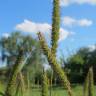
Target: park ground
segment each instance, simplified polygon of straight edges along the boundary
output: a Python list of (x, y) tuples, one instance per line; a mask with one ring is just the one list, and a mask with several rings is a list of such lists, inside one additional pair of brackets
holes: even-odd
[[(67, 96), (67, 91), (64, 89), (60, 87), (54, 87), (54, 88), (52, 88), (52, 96)], [(31, 89), (25, 92), (26, 95), (25, 96), (41, 96), (41, 88), (31, 88)], [(77, 85), (75, 85), (72, 88), (74, 93), (75, 93), (75, 96), (83, 96), (83, 86), (79, 84), (79, 85), (77, 84)], [(3, 84), (0, 84), (0, 91), (3, 92), (5, 90), (5, 86)], [(95, 96), (96, 96), (96, 93), (95, 90), (94, 91)], [(49, 96), (50, 96), (50, 91), (49, 91)], [(96, 89), (95, 87), (94, 89)], [(96, 87), (96, 86), (95, 86)]]

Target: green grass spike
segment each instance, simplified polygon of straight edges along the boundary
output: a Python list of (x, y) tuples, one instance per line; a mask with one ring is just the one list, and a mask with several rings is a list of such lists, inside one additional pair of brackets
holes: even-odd
[(57, 73), (58, 76), (62, 82), (64, 86), (64, 88), (65, 86), (68, 92), (69, 96), (73, 96), (73, 95), (70, 84), (68, 80), (66, 75), (62, 69), (61, 70), (60, 64), (57, 63), (59, 62), (57, 62), (55, 57), (54, 56), (51, 52), (51, 51), (48, 47), (46, 43), (44, 38), (40, 32), (39, 31), (38, 36), (39, 40), (43, 51), (45, 55), (46, 56), (47, 56), (48, 61), (52, 68), (55, 73)]
[(52, 38), (51, 39), (52, 43), (51, 41), (52, 45), (51, 43), (52, 47), (51, 50), (54, 55), (55, 56), (56, 56), (56, 52), (58, 45), (59, 34), (60, 28), (60, 13), (59, 0), (53, 0), (53, 11), (52, 22), (53, 20), (52, 25)]

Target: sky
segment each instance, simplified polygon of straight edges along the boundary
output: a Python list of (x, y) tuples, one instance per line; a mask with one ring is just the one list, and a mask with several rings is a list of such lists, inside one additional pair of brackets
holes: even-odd
[[(96, 44), (96, 4), (96, 0), (60, 0), (60, 7), (61, 23), (60, 34), (60, 38), (58, 42), (58, 55), (59, 57), (62, 53), (63, 54), (66, 56), (67, 56), (72, 53), (79, 49), (79, 48), (84, 47), (91, 46), (89, 47), (94, 48), (94, 44)], [(30, 34), (28, 35), (36, 36), (36, 34), (39, 30), (40, 31), (44, 34), (47, 39), (46, 40), (48, 43), (50, 40), (51, 29), (52, 19), (52, 0), (1, 0), (0, 3), (0, 37), (2, 36), (9, 37), (11, 32), (19, 31), (25, 34)]]

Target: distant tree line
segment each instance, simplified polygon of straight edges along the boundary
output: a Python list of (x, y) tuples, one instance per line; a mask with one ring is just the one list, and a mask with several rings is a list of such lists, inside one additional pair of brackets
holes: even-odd
[[(21, 46), (24, 47), (24, 52), (25, 58), (32, 50), (32, 54), (31, 56), (26, 63), (25, 68), (24, 66), (23, 72), (25, 75), (25, 76), (29, 75), (30, 82), (31, 82), (35, 84), (41, 84), (42, 81), (41, 76), (43, 68), (44, 63), (46, 63), (46, 59), (45, 58), (42, 54), (42, 51), (38, 48), (40, 47), (39, 42), (31, 37), (32, 36), (27, 35), (27, 36), (22, 34), (19, 32), (13, 32), (8, 38), (2, 37), (0, 40), (0, 45), (2, 56), (3, 57), (1, 59), (4, 63), (6, 59), (6, 67), (0, 68), (0, 75), (1, 75), (0, 79), (6, 80), (6, 76), (9, 76), (11, 67), (13, 66), (16, 59), (18, 55), (19, 49)], [(84, 47), (86, 48), (81, 48), (75, 53), (71, 55), (65, 60), (64, 59), (62, 55), (62, 60), (59, 62), (62, 62), (61, 66), (63, 70), (64, 69), (67, 75), (70, 82), (75, 83), (83, 83), (87, 74), (88, 70), (91, 65), (93, 66), (94, 76), (94, 80), (96, 83), (96, 78), (95, 74), (96, 66), (95, 61), (96, 63), (96, 49), (92, 50), (88, 47)], [(60, 85), (60, 81), (58, 77), (52, 70), (53, 69), (49, 68), (46, 70), (49, 78), (52, 78), (52, 81), (53, 85)], [(62, 65), (63, 65), (65, 66), (62, 67)]]
[(69, 59), (68, 57), (65, 63), (64, 70), (66, 70), (66, 72), (71, 82), (76, 83), (83, 83), (87, 74), (88, 70), (90, 67), (91, 66), (93, 66), (94, 76), (94, 80), (96, 83), (96, 49), (92, 50), (91, 48), (87, 47), (83, 48), (81, 48), (74, 54), (70, 56), (69, 55)]
[[(3, 80), (5, 76), (5, 79), (9, 77), (10, 77), (10, 72), (18, 56), (19, 52), (19, 51), (21, 47), (24, 48), (24, 57), (26, 58), (28, 54), (32, 53), (31, 54), (31, 55), (29, 59), (27, 61), (23, 69), (24, 70), (22, 70), (26, 77), (28, 73), (31, 82), (38, 82), (34, 80), (35, 77), (36, 79), (40, 77), (38, 74), (39, 73), (43, 72), (42, 71), (43, 65), (45, 61), (45, 60), (44, 56), (43, 56), (41, 51), (39, 47), (40, 47), (38, 42), (37, 40), (32, 38), (32, 36), (28, 35), (23, 35), (22, 33), (18, 32), (12, 32), (9, 36), (8, 38), (4, 37), (3, 36), (0, 40), (0, 50), (2, 57), (1, 55), (2, 59), (1, 57), (2, 62), (0, 70), (0, 74), (4, 74), (0, 76), (0, 79), (2, 76)], [(2, 67), (5, 62), (6, 66), (4, 67)]]

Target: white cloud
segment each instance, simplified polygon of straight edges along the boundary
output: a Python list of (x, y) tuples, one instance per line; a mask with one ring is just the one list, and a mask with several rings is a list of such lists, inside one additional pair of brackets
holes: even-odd
[(70, 4), (70, 0), (60, 0), (60, 5), (63, 6), (68, 6)]
[(61, 41), (72, 35), (76, 34), (75, 33), (64, 29), (62, 28), (60, 28), (60, 35), (59, 39), (60, 37), (59, 41)]
[(73, 25), (77, 25), (83, 27), (91, 26), (93, 23), (91, 20), (87, 19), (82, 19), (78, 20), (68, 16), (66, 16), (62, 18), (62, 22), (64, 26), (72, 27)]
[(4, 38), (8, 38), (10, 36), (9, 33), (3, 33), (2, 36)]
[(48, 31), (52, 28), (51, 27), (49, 24), (45, 23), (38, 23), (32, 22), (28, 20), (24, 20), (24, 22), (20, 24), (18, 24), (16, 25), (16, 29), (21, 31), (28, 32), (32, 32), (30, 33), (34, 32), (33, 33), (35, 32), (36, 33), (40, 31), (41, 32), (50, 32)]
[(67, 6), (71, 4), (75, 4), (73, 3), (78, 4), (85, 4), (96, 5), (96, 0), (60, 0), (60, 5), (63, 6)]
[[(41, 32), (45, 35), (45, 39), (46, 37), (48, 41), (48, 38), (50, 41), (51, 33), (51, 25), (47, 23), (36, 23), (28, 20), (24, 20), (24, 22), (19, 24), (17, 24), (15, 29), (20, 31), (27, 32), (35, 34), (40, 31)], [(68, 31), (62, 28), (60, 28), (60, 37), (59, 41), (66, 39), (67, 37), (73, 34), (73, 32)]]
[(90, 45), (88, 46), (89, 50), (89, 51), (93, 51), (96, 50), (96, 45)]
[(64, 25), (65, 26), (71, 26), (76, 23), (76, 20), (68, 16), (66, 16), (62, 18), (62, 22)]
[(93, 22), (90, 20), (86, 19), (82, 19), (78, 21), (78, 24), (81, 26), (91, 26)]

